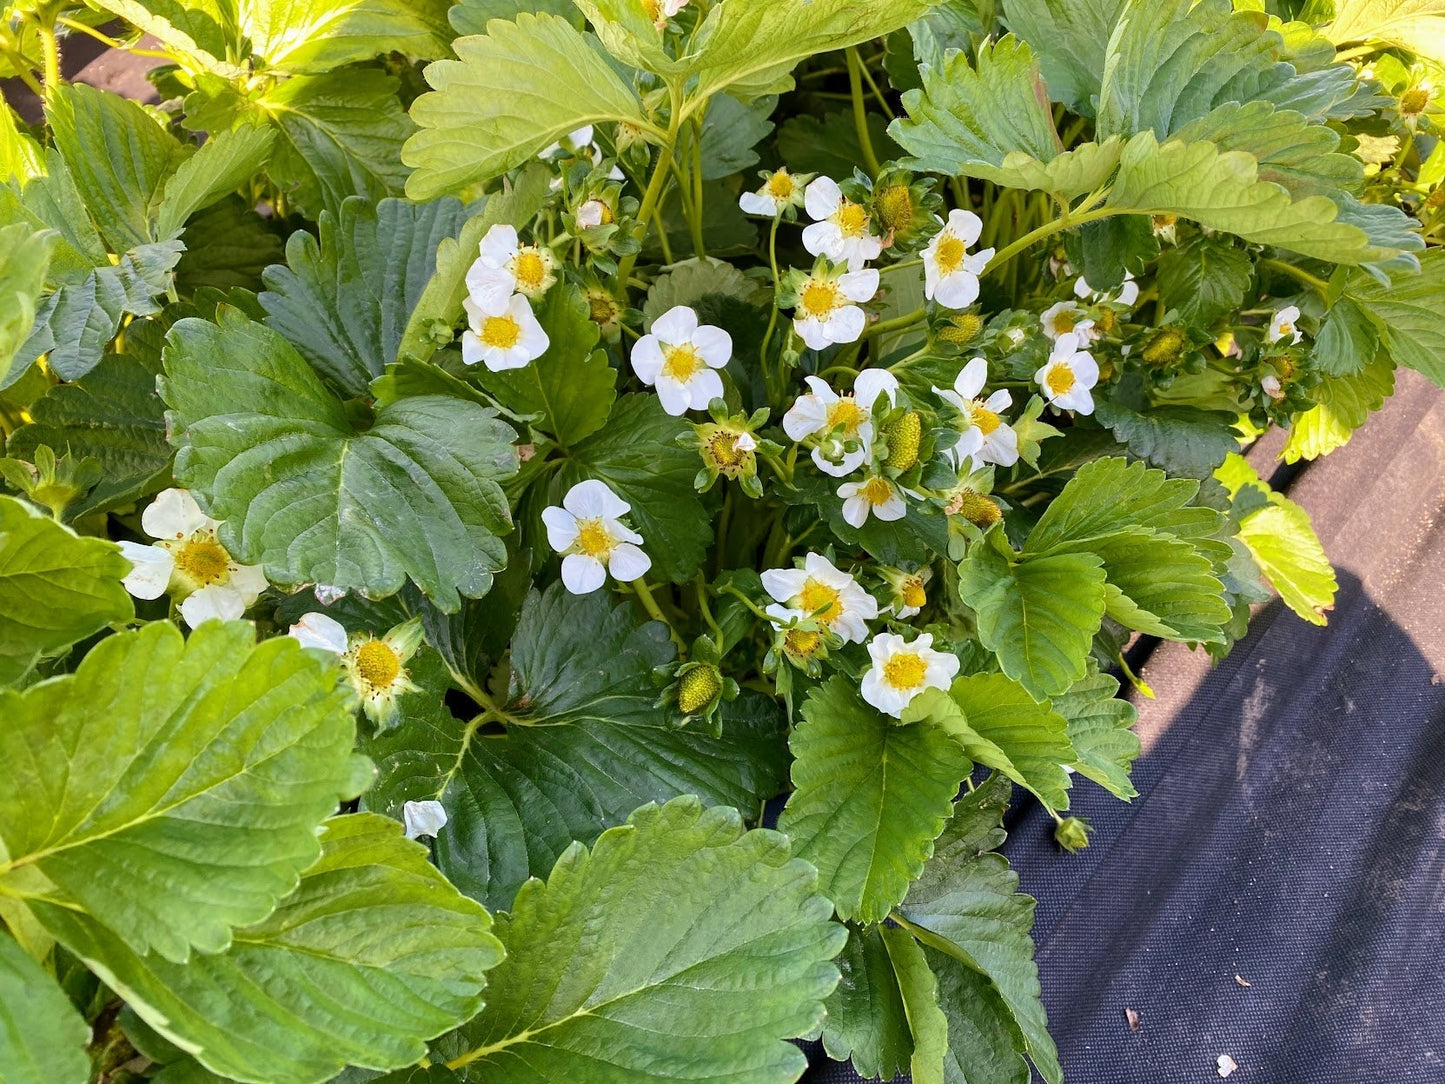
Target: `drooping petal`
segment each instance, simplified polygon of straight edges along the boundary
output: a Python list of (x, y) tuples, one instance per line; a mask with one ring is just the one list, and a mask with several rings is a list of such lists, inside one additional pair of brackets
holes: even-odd
[[(845, 522), (856, 529), (861, 529), (864, 525), (870, 512), (870, 504), (866, 498), (854, 492), (843, 501), (842, 510), (842, 516)], [(838, 495), (843, 497), (843, 486), (839, 491)]]
[(1000, 389), (988, 397), (984, 404), (985, 408), (995, 413), (999, 413), (1011, 406), (1012, 401), (1010, 392), (1006, 389)]
[(564, 557), (561, 567), (561, 578), (566, 589), (573, 594), (587, 594), (600, 588), (606, 580), (606, 570), (597, 558), (579, 554), (572, 554)]
[(609, 570), (614, 579), (620, 582), (630, 582), (638, 579), (645, 575), (651, 567), (651, 560), (644, 551), (634, 544), (624, 542), (614, 547), (609, 557)]
[(821, 333), (827, 342), (836, 343), (854, 343), (862, 334), (866, 326), (866, 314), (857, 305), (847, 305), (833, 311), (821, 324)]
[(800, 441), (824, 426), (827, 420), (828, 407), (815, 392), (798, 397), (783, 417), (783, 429), (791, 440)]
[(317, 612), (309, 612), (289, 628), (288, 635), (299, 642), (304, 647), (324, 650), (339, 656), (346, 652), (348, 639), (346, 629), (337, 621), (327, 615)]
[(404, 802), (403, 811), (406, 838), (415, 839), (423, 836), (435, 837), (448, 822), (447, 814), (441, 803), (435, 800), (409, 801)]
[(502, 268), (517, 252), (519, 245), (517, 230), (511, 224), (498, 223), (491, 226), (479, 245), (480, 258), (493, 268)]
[(270, 586), (261, 565), (239, 565), (229, 573), (230, 585), (241, 597), (247, 608)]
[(197, 531), (216, 524), (201, 509), (188, 491), (178, 488), (169, 488), (160, 492), (142, 514), (141, 522), (144, 530), (153, 538), (164, 539), (186, 538)]
[(786, 603), (796, 596), (803, 588), (810, 573), (802, 569), (769, 569), (763, 571), (760, 576), (762, 586), (772, 598), (781, 603)]
[(794, 329), (808, 348), (816, 350), (822, 350), (836, 341), (846, 341), (832, 339), (828, 330), (829, 321), (825, 321), (810, 317), (794, 319)]
[(180, 611), (189, 628), (195, 629), (206, 620), (217, 619), (225, 621), (240, 619), (243, 615), (247, 606), (241, 596), (227, 585), (211, 584), (191, 594), (180, 604)]
[(778, 202), (768, 195), (762, 192), (743, 192), (739, 198), (739, 206), (744, 213), (764, 217), (774, 217), (778, 210)]
[(147, 545), (124, 540), (117, 543), (123, 554), (132, 563), (132, 570), (122, 579), (123, 587), (134, 597), (145, 600), (156, 599), (166, 592), (174, 567), (173, 554), (158, 546)]

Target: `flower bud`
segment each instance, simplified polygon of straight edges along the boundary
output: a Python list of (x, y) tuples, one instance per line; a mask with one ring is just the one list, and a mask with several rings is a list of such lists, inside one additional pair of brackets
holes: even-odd
[(1094, 830), (1086, 818), (1070, 817), (1060, 821), (1056, 827), (1054, 835), (1056, 841), (1066, 852), (1075, 853), (1087, 847), (1089, 843), (1089, 836)]

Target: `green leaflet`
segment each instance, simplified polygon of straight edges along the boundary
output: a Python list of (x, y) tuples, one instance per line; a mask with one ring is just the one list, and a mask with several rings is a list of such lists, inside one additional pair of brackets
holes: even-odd
[(264, 59), (267, 67), (292, 72), (321, 72), (393, 51), (421, 60), (444, 56), (453, 33), (447, 20), (448, 0), (249, 0), (238, 3), (238, 30), (256, 56)]
[(1389, 287), (1364, 274), (1351, 276), (1347, 283), (1345, 296), (1360, 307), (1374, 325), (1394, 362), (1420, 371), (1438, 385), (1445, 386), (1445, 365), (1439, 348), (1445, 332), (1445, 251), (1437, 248), (1421, 254), (1419, 274), (1397, 274)]
[(492, 574), (505, 564), (505, 550), (496, 534), (510, 529), (510, 513), (499, 483), (517, 470), (513, 432), (490, 409), (449, 397), (422, 394), (387, 404), (361, 432), (314, 372), (280, 334), (222, 306), (217, 324), (193, 318), (179, 321), (168, 335), (161, 392), (168, 406), (177, 477), (225, 523), (226, 544), (241, 560), (263, 565), (272, 583), (324, 583), (380, 596), (398, 591), (409, 578), (444, 611), (456, 610), (463, 595), (478, 598), (490, 588)]
[[(1062, 768), (1076, 758), (1067, 734), (1065, 721), (1046, 704), (1037, 703), (1019, 683), (1002, 674), (982, 674), (956, 678), (948, 695), (961, 710), (966, 730), (956, 733), (966, 750), (973, 746), (973, 734), (1007, 759), (997, 764), (985, 749), (975, 755), (980, 762), (996, 768), (1033, 792), (1049, 807), (1067, 809), (1069, 778)], [(947, 718), (943, 725), (954, 730)]]
[(43, 289), (51, 253), (60, 237), (51, 230), (33, 230), (27, 223), (18, 222), (0, 228), (0, 387), (8, 385), (13, 361), (29, 337), (35, 321), (37, 301)]
[(1207, 327), (1215, 320), (1240, 306), (1253, 279), (1253, 264), (1247, 252), (1237, 246), (1230, 238), (1199, 234), (1168, 250), (1161, 256), (1158, 266), (1158, 284), (1160, 296), (1167, 308), (1176, 310), (1185, 322)]
[(822, 1039), (826, 1052), (834, 1061), (851, 1061), (854, 1069), (860, 1076), (891, 1081), (907, 1069), (915, 1046), (902, 993), (883, 936), (884, 926), (848, 926), (848, 941), (835, 961), (841, 973), (841, 981), (827, 1000)]
[[(1131, 403), (1122, 395), (1116, 400), (1100, 398), (1096, 405), (1096, 418), (1134, 455), (1173, 474), (1190, 478), (1207, 478), (1239, 444), (1235, 425), (1239, 415), (1217, 410), (1205, 410), (1185, 405)], [(1120, 386), (1130, 383), (1127, 376)]]
[(508, 956), (490, 975), (491, 1002), (460, 1032), (468, 1050), (450, 1061), (470, 1080), (496, 1084), (586, 1081), (592, 1084), (676, 1081), (676, 1065), (700, 1079), (744, 1079), (762, 1084), (795, 1080), (806, 1064), (800, 1050), (779, 1040), (814, 1030), (823, 1020), (823, 1000), (839, 980), (831, 959), (844, 945), (845, 929), (830, 921), (831, 907), (816, 891), (816, 874), (806, 863), (790, 857), (785, 836), (765, 830), (745, 831), (735, 810), (702, 808), (695, 798), (680, 797), (663, 806), (643, 806), (625, 825), (605, 831), (590, 852), (579, 844), (569, 848), (545, 882), (534, 880), (524, 885), (510, 914), (499, 916), (497, 930)]
[(1445, 6), (1435, 0), (1334, 0), (1334, 20), (1325, 30), (1330, 40), (1338, 44), (1354, 41), (1385, 41), (1439, 62), (1445, 61)]
[(558, 138), (587, 124), (613, 120), (647, 128), (637, 97), (567, 20), (551, 15), (520, 14), (515, 22), (492, 22), (485, 36), (462, 38), (453, 43), (459, 59), (438, 61), (427, 68), (427, 79), (435, 90), (416, 99), (411, 114), (420, 129), (403, 148), (403, 161), (414, 169), (405, 187), (411, 199), (424, 199), (485, 182), (525, 162)]
[[(313, 829), (337, 802), (359, 789), (350, 751), (354, 735), (350, 693), (337, 686), (337, 670), (283, 637), (256, 645), (249, 624), (209, 622), (185, 640), (169, 622), (111, 636), (92, 648), (75, 673), (18, 692), (0, 691), (0, 709), (9, 723), (0, 733), (0, 760), (10, 766), (13, 784), (0, 794), (0, 879), (33, 892), (36, 898), (72, 902), (131, 950), (183, 963), (193, 951), (218, 952), (230, 945), (233, 927), (262, 920), (320, 854)], [(147, 877), (134, 876), (143, 862)]]
[(1120, 16), (1128, 5), (1128, 0), (1004, 0), (1004, 18), (1010, 30), (1029, 44), (1038, 56), (1050, 98), (1064, 103), (1074, 112), (1084, 116), (1094, 116), (1109, 41)]
[(1393, 392), (1395, 372), (1388, 355), (1382, 352), (1357, 373), (1346, 376), (1325, 376), (1312, 393), (1318, 404), (1294, 419), (1280, 456), (1287, 462), (1317, 458), (1343, 446), (1373, 411), (1378, 410)]
[(1313, 361), (1325, 377), (1355, 376), (1377, 358), (1382, 335), (1364, 308), (1345, 295), (1334, 301), (1321, 324), (1314, 343)]
[(254, 127), (243, 127), (238, 129), (216, 133), (178, 167), (166, 182), (157, 208), (155, 232), (160, 239), (178, 236), (188, 219), (196, 212), (210, 205), (239, 187), (264, 165), (276, 136), (272, 130)]
[(1102, 786), (1118, 797), (1127, 800), (1138, 794), (1130, 779), (1131, 764), (1140, 752), (1140, 743), (1132, 728), (1137, 719), (1137, 712), (1133, 705), (1117, 697), (1119, 682), (1109, 674), (1100, 674), (1092, 664), (1088, 675), (1051, 700), (1052, 709), (1066, 719), (1068, 740), (1073, 746), (1078, 758), (1071, 766), (1078, 772)]
[(456, 36), (467, 36), (484, 34), (490, 21), (498, 18), (513, 22), (522, 12), (537, 14), (545, 13), (566, 19), (580, 31), (585, 28), (585, 19), (572, 0), (458, 0), (446, 13)]
[(427, 861), (424, 847), (404, 839), (398, 823), (369, 813), (328, 819), (320, 832), (320, 857), (305, 873), (295, 891), (265, 920), (238, 930), (225, 953), (196, 955), (185, 965), (138, 954), (92, 918), (45, 902), (34, 905), (41, 922), (123, 996), (146, 1022), (219, 1075), (269, 1084), (321, 1084), (350, 1063), (385, 1069), (411, 1065), (426, 1053), (426, 1041), (472, 1016), (481, 1005), (485, 973), (503, 958), (486, 910), (459, 894)]
[(1008, 1006), (987, 975), (970, 967), (955, 956), (924, 944), (921, 949), (937, 983), (938, 1003), (946, 1018), (948, 1049), (944, 1062), (945, 1084), (1029, 1084), (1031, 1076), (1024, 1054), (1024, 1046)]
[(119, 582), (130, 566), (114, 544), (98, 538), (83, 538), (14, 497), (0, 496), (0, 685), (20, 678), (39, 657), (53, 655), (113, 623), (129, 621), (133, 614), (131, 600)]
[(883, 926), (879, 930), (895, 975), (913, 1039), (913, 1052), (910, 1061), (910, 1079), (913, 1084), (945, 1084), (945, 1064), (949, 1046), (947, 1017), (939, 1004), (937, 981), (926, 960), (923, 949), (909, 932), (896, 926)]
[(49, 973), (32, 959), (10, 935), (0, 932), (0, 1080), (7, 1084), (86, 1084), (90, 1079), (90, 1062), (84, 1050), (92, 1032)]
[(268, 290), (258, 298), (267, 312), (267, 325), (282, 333), (312, 366), (346, 396), (360, 396), (395, 358), (411, 313), (435, 271), (438, 244), (457, 235), (468, 216), (459, 201), (450, 198), (419, 204), (388, 198), (373, 206), (355, 196), (344, 201), (339, 217), (323, 211), (319, 222), (320, 240), (304, 229), (292, 234), (286, 249), (287, 266), (269, 267), (263, 276)]
[(819, 871), (820, 889), (831, 898), (841, 918), (868, 923), (881, 921), (903, 897), (910, 883), (921, 871), (971, 765), (956, 741), (930, 722), (897, 724), (864, 703), (847, 677), (837, 675), (809, 694), (790, 742), (794, 791), (778, 821), (779, 830), (791, 836), (796, 854), (812, 863)]

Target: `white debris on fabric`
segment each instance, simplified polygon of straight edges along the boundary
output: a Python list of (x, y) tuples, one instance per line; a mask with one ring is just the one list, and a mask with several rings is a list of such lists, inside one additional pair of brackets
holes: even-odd
[(1228, 1078), (1238, 1067), (1237, 1063), (1227, 1054), (1220, 1054), (1217, 1059), (1217, 1073), (1222, 1078)]

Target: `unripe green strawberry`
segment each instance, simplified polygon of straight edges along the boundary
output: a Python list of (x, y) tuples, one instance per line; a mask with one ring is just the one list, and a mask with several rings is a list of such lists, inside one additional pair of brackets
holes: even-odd
[(922, 429), (921, 419), (918, 413), (911, 411), (903, 415), (890, 425), (886, 431), (886, 436), (889, 452), (885, 465), (890, 468), (901, 471), (906, 470), (917, 461)]

